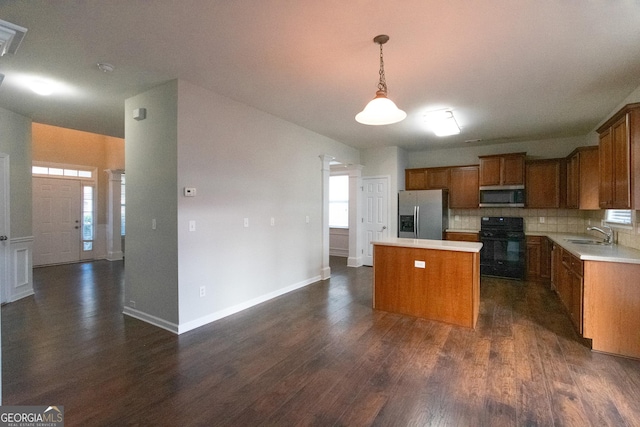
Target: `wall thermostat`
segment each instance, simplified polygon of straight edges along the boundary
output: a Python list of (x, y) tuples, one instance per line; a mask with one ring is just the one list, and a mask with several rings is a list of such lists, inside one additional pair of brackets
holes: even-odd
[(185, 187), (184, 190), (184, 196), (187, 197), (195, 197), (196, 193), (196, 188), (190, 187)]

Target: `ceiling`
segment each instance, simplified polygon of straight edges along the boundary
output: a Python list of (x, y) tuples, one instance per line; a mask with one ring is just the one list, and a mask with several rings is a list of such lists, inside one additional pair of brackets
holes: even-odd
[[(124, 137), (124, 100), (170, 79), (180, 78), (357, 148), (396, 145), (411, 150), (568, 137), (588, 134), (640, 84), (640, 2), (633, 0), (610, 2), (599, 1), (499, 0), (405, 0), (401, 2), (370, 0), (232, 0), (64, 0), (0, 0), (0, 18), (29, 29), (17, 53), (0, 57), (0, 72), (6, 76), (0, 87), (0, 107), (31, 117), (33, 121), (119, 137)], [(390, 40), (384, 47), (385, 73), (391, 99), (409, 115), (403, 122), (386, 126), (368, 126), (357, 123), (353, 118), (375, 94), (378, 79), (379, 47), (371, 41), (377, 34), (389, 34)], [(462, 130), (460, 135), (438, 139), (424, 127), (424, 113), (443, 108), (451, 108)], [(56, 82), (59, 90), (47, 98), (36, 95), (23, 86), (24, 80), (36, 76)], [(98, 61), (115, 65), (115, 71), (105, 74), (96, 68)]]

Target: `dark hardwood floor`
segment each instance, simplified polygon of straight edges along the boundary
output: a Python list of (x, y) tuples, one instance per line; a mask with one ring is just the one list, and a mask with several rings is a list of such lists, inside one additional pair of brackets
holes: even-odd
[(592, 352), (580, 343), (555, 294), (541, 284), (483, 278), (481, 286), (481, 313), (476, 330), (371, 310), (371, 268), (347, 268), (341, 258), (332, 259), (333, 277), (179, 336), (122, 315), (123, 263), (97, 262), (34, 269), (36, 295), (2, 307), (3, 404), (8, 405), (64, 405), (66, 426), (106, 425), (177, 426), (188, 425), (219, 426), (298, 425), (337, 426), (640, 426), (640, 362)]

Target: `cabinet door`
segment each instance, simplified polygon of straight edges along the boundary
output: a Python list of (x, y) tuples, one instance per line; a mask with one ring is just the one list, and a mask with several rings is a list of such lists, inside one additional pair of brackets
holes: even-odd
[(528, 162), (526, 165), (526, 179), (527, 185), (526, 190), (527, 204), (527, 208), (560, 208), (560, 189), (561, 159), (553, 159), (551, 160)]
[(427, 189), (449, 189), (450, 172), (450, 168), (446, 167), (444, 168), (430, 168), (426, 169)]
[(613, 141), (610, 128), (600, 134), (599, 141), (599, 173), (600, 177), (599, 182), (599, 203), (601, 208), (606, 209), (612, 207), (613, 197)]
[(427, 189), (426, 174), (426, 168), (422, 168), (418, 169), (405, 169), (405, 190), (422, 190)]
[(579, 161), (579, 155), (576, 153), (568, 160), (567, 165), (566, 179), (567, 183), (566, 206), (568, 208), (578, 208), (579, 178), (579, 172), (580, 168)]
[(582, 149), (578, 154), (579, 162), (578, 160), (577, 183), (577, 207), (580, 209), (588, 209), (595, 210), (599, 208), (598, 191), (599, 184), (597, 171), (599, 164), (599, 151), (597, 146)]
[(613, 200), (612, 204), (615, 209), (630, 209), (629, 164), (629, 142), (627, 130), (627, 114), (612, 126), (612, 143), (613, 165)]
[(479, 166), (467, 166), (451, 168), (450, 175), (449, 208), (464, 208), (473, 209), (478, 208), (479, 202)]
[(480, 186), (501, 185), (501, 157), (488, 157), (486, 158), (480, 158)]
[(525, 171), (524, 155), (514, 155), (512, 156), (504, 156), (502, 159), (502, 185), (524, 185)]
[(540, 278), (546, 281), (550, 280), (551, 276), (552, 250), (551, 242), (547, 237), (542, 237), (540, 244)]
[(571, 273), (571, 294), (569, 311), (571, 319), (579, 334), (583, 334), (583, 278), (574, 273)]
[(536, 281), (540, 279), (540, 264), (541, 266), (540, 257), (540, 238), (536, 236), (531, 237), (527, 237), (526, 242), (526, 255), (525, 259), (526, 263), (526, 275), (528, 280)]

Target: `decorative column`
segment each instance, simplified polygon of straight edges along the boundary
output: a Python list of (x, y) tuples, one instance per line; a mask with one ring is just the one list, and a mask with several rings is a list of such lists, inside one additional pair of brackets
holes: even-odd
[(322, 167), (321, 171), (322, 177), (322, 258), (321, 279), (324, 280), (331, 278), (331, 271), (329, 262), (330, 242), (329, 217), (329, 196), (330, 174), (330, 163), (333, 159), (333, 157), (326, 155), (321, 155)]
[(122, 260), (123, 256), (121, 238), (121, 176), (125, 170), (106, 170), (108, 177), (108, 194), (107, 217), (107, 230), (106, 234), (107, 244), (107, 260), (112, 261)]
[(362, 259), (363, 247), (361, 235), (362, 221), (361, 223), (362, 213), (362, 181), (361, 177), (363, 165), (348, 165), (349, 177), (349, 253), (347, 262), (347, 266), (352, 267), (359, 267), (363, 265)]

